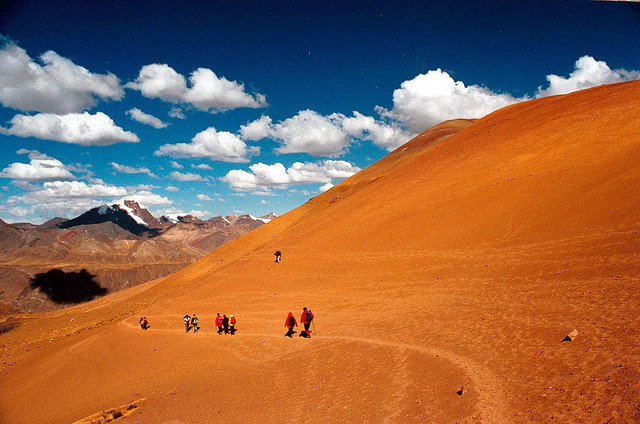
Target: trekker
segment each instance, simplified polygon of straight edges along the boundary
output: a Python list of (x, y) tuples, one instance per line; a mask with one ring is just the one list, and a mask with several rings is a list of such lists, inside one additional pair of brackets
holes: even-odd
[(314, 316), (312, 312), (305, 307), (304, 306), (300, 321), (304, 326), (305, 330), (298, 335), (302, 337), (310, 338), (311, 335), (309, 330), (312, 319), (313, 320)]
[(292, 313), (293, 312), (289, 312), (287, 317), (285, 321), (285, 325), (284, 326), (289, 329), (285, 335), (285, 337), (291, 338), (292, 336), (296, 331), (293, 330), (294, 326), (298, 325), (296, 320)]
[(235, 325), (237, 321), (234, 315), (230, 315), (229, 322), (229, 331), (231, 335), (234, 335), (236, 331), (235, 326)]
[(218, 335), (222, 334), (223, 330), (223, 317), (218, 313), (217, 312), (216, 322), (215, 320)]
[(187, 312), (184, 317), (183, 319), (185, 323), (185, 331), (188, 332), (189, 332), (190, 328), (191, 318)]
[(280, 251), (276, 251), (274, 254), (276, 257), (275, 261), (276, 263), (280, 263), (281, 259), (281, 255), (282, 256)]
[(194, 313), (191, 319), (191, 323), (193, 330), (194, 333), (196, 333), (199, 329), (198, 323), (199, 321), (195, 313)]
[(229, 318), (225, 315), (227, 314), (223, 314), (223, 329), (225, 334), (228, 334), (229, 332)]
[(141, 323), (140, 321), (141, 329), (143, 330), (147, 330), (150, 326), (148, 321), (146, 317), (146, 316), (141, 318)]

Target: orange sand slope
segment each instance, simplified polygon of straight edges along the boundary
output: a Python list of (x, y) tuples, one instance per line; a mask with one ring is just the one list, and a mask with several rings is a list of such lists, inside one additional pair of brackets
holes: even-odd
[[(323, 423), (344, 422), (401, 423), (640, 422), (639, 264), (640, 225), (640, 82), (630, 82), (512, 105), (475, 122), (454, 120), (429, 130), (374, 165), (287, 214), (227, 244), (174, 275), (56, 313), (19, 318), (19, 327), (0, 335), (0, 423), (48, 423), (93, 422), (115, 416), (122, 423)], [(299, 320), (302, 306), (309, 306), (316, 316), (313, 338), (284, 338), (284, 318), (291, 310)], [(213, 322), (217, 312), (238, 316), (238, 334), (217, 336)], [(202, 329), (196, 334), (183, 332), (182, 315), (197, 312)], [(152, 329), (142, 332), (136, 325), (140, 315), (148, 316)], [(275, 250), (283, 251), (283, 262), (273, 263)], [(575, 328), (574, 341), (562, 341)]]

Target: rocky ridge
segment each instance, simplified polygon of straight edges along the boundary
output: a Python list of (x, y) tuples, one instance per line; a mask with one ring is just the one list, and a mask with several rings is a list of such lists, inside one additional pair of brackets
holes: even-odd
[(52, 303), (38, 290), (31, 289), (29, 284), (34, 276), (55, 269), (71, 272), (86, 269), (101, 286), (112, 292), (171, 274), (196, 260), (217, 247), (270, 221), (276, 214), (258, 218), (248, 215), (219, 217), (203, 220), (188, 215), (181, 217), (175, 222), (165, 217), (156, 218), (145, 208), (134, 201), (126, 201), (92, 209), (73, 219), (55, 218), (41, 225), (35, 225), (27, 223), (9, 224), (0, 219), (0, 303), (29, 312), (37, 312), (61, 307)]

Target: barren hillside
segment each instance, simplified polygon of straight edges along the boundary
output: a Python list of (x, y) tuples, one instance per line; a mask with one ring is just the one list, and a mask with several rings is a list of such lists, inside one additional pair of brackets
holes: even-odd
[(9, 225), (0, 220), (0, 303), (11, 309), (33, 312), (42, 312), (61, 308), (69, 305), (53, 302), (43, 291), (30, 287), (33, 280), (51, 272), (58, 273), (62, 270), (62, 279), (73, 278), (74, 273), (87, 271), (95, 283), (111, 292), (116, 291), (171, 274), (200, 258), (210, 251), (226, 242), (258, 227), (269, 219), (240, 216), (216, 217), (206, 221), (189, 216), (182, 217), (175, 223), (154, 218), (148, 210), (133, 201), (124, 201), (123, 207), (134, 212), (137, 219), (148, 223), (143, 225), (135, 221), (124, 209), (104, 207), (110, 213), (100, 212), (101, 208), (95, 208), (72, 220), (57, 218), (39, 226), (26, 223)]
[[(62, 311), (7, 320), (0, 338), (0, 423), (64, 423), (116, 414), (122, 423), (321, 423), (344, 422), (417, 423), (640, 422), (639, 276), (640, 184), (640, 82), (630, 82), (516, 104), (476, 121), (452, 121), (433, 128), (360, 173), (274, 221), (224, 245), (176, 274)], [(286, 313), (292, 311), (298, 320), (303, 306), (311, 308), (315, 315), (312, 338), (283, 338)], [(237, 335), (217, 335), (214, 323), (216, 312), (238, 317)], [(181, 317), (186, 313), (199, 315), (201, 331), (186, 335)], [(137, 325), (140, 317), (147, 316), (152, 328), (143, 332)], [(275, 250), (283, 251), (282, 263), (273, 263)], [(573, 340), (562, 341), (575, 329)]]

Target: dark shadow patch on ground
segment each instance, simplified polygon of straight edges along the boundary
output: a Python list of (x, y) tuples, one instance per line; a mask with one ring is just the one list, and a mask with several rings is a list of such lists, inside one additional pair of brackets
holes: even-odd
[(71, 304), (89, 301), (98, 296), (102, 296), (107, 293), (107, 289), (100, 286), (95, 280), (95, 276), (89, 273), (86, 269), (76, 272), (65, 272), (57, 268), (49, 270), (45, 273), (36, 274), (30, 281), (30, 287), (33, 289), (38, 289), (48, 297), (53, 302), (59, 304)]
[(20, 321), (19, 320), (12, 317), (9, 317), (9, 318), (2, 322), (0, 322), (0, 334), (3, 334), (8, 332), (16, 328), (20, 325)]

